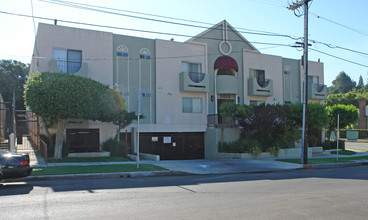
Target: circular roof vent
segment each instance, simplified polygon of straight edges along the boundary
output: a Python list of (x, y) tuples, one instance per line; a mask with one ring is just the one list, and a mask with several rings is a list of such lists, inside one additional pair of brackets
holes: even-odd
[(237, 63), (232, 57), (224, 55), (217, 58), (214, 64), (214, 69), (225, 68), (233, 69), (234, 70), (237, 72), (238, 72), (238, 65)]

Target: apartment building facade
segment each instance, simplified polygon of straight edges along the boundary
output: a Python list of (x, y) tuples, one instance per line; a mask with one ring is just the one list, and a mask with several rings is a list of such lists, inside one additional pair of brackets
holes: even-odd
[[(138, 105), (144, 117), (140, 122), (139, 132), (140, 152), (150, 154), (158, 155), (163, 159), (189, 159), (216, 158), (217, 143), (224, 120), (219, 116), (219, 107), (224, 103), (253, 104), (276, 104), (299, 103), (302, 99), (303, 69), (299, 60), (288, 59), (278, 56), (262, 54), (226, 21), (223, 21), (185, 42), (178, 42), (171, 40), (148, 39), (103, 32), (45, 24), (39, 24), (30, 73), (47, 71), (54, 72), (67, 72), (91, 78), (119, 91), (125, 102), (127, 110), (138, 112)], [(67, 122), (65, 134), (66, 138), (94, 136), (94, 141), (100, 143), (113, 136), (115, 128), (112, 124), (72, 119)], [(309, 62), (310, 76), (308, 86), (309, 101), (323, 103), (327, 96), (327, 89), (323, 81), (323, 62)], [(128, 142), (130, 153), (137, 152), (137, 123), (133, 122), (130, 126), (124, 129), (121, 136)], [(225, 136), (230, 140), (238, 138), (239, 130), (229, 129)]]

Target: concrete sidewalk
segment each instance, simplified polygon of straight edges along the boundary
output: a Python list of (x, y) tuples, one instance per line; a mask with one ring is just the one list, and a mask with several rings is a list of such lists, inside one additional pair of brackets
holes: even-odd
[[(27, 177), (28, 180), (35, 179), (67, 178), (93, 178), (116, 177), (150, 176), (188, 174), (219, 174), (242, 173), (256, 173), (292, 170), (306, 168), (318, 168), (339, 167), (359, 165), (368, 165), (368, 160), (363, 160), (354, 162), (346, 163), (316, 164), (304, 166), (300, 164), (296, 164), (284, 162), (276, 161), (277, 158), (270, 158), (268, 159), (240, 159), (194, 160), (171, 160), (161, 161), (141, 160), (139, 164), (150, 164), (162, 167), (167, 169), (167, 171), (139, 172), (97, 173), (99, 174), (78, 174), (50, 176), (33, 176)], [(92, 162), (56, 163), (50, 163), (46, 164), (43, 160), (37, 158), (41, 155), (33, 154), (37, 157), (30, 161), (33, 168), (42, 167), (71, 166), (107, 165), (124, 164), (136, 164), (136, 161), (118, 162)], [(368, 156), (368, 152), (358, 152), (354, 155), (339, 155), (339, 158), (347, 157)], [(336, 158), (336, 154), (327, 154), (322, 156), (314, 157), (312, 158)]]

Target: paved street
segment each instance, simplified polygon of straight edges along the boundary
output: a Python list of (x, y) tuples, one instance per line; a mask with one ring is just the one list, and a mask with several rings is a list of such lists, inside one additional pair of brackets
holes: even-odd
[(342, 168), (293, 170), (259, 174), (241, 174), (197, 175), (136, 178), (121, 178), (37, 181), (6, 183), (0, 186), (0, 206), (2, 211), (1, 219), (367, 219), (368, 213), (367, 207), (368, 201), (368, 166), (354, 166)]

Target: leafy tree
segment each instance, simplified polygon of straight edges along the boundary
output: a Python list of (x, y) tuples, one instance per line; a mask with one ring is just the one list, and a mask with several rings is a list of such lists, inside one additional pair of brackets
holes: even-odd
[(345, 93), (346, 93), (353, 90), (352, 89), (356, 87), (356, 82), (351, 80), (351, 79), (343, 70), (336, 78), (336, 79), (332, 81), (333, 86), (328, 90), (330, 90), (330, 94)]
[(24, 86), (27, 80), (28, 73), (29, 69), (29, 64), (25, 64), (19, 61), (11, 60), (0, 60), (0, 92), (2, 95), (5, 102), (11, 102), (13, 99), (13, 90), (15, 91), (16, 109), (25, 109), (23, 95)]
[[(115, 140), (118, 141), (120, 140), (120, 130), (124, 128), (130, 124), (131, 124), (131, 122), (137, 118), (135, 112), (127, 112), (126, 110), (122, 110), (116, 114), (116, 117), (113, 123), (118, 126), (116, 131)], [(140, 117), (141, 119), (144, 118), (142, 114)]]
[(364, 87), (364, 84), (362, 76), (360, 75), (358, 82), (358, 84), (356, 88), (359, 90), (360, 89)]
[(354, 124), (358, 121), (359, 117), (358, 108), (352, 105), (343, 105), (339, 104), (337, 105), (332, 106), (328, 106), (326, 107), (328, 114), (329, 120), (329, 124), (328, 131), (331, 132), (336, 132), (337, 126), (337, 118), (339, 114), (339, 127), (341, 128), (345, 128)]
[[(26, 104), (35, 113), (41, 117), (46, 129), (46, 130), (55, 124), (57, 124), (56, 140), (54, 158), (61, 158), (62, 154), (62, 145), (64, 137), (64, 122), (66, 119), (73, 118), (88, 120), (97, 120), (105, 122), (109, 122), (114, 121), (116, 117), (116, 113), (125, 109), (124, 102), (118, 93), (104, 85), (91, 79), (71, 74), (43, 72), (35, 74), (28, 80), (24, 92)], [(48, 137), (51, 137), (50, 133), (47, 130)]]
[(339, 104), (346, 105), (353, 105), (356, 107), (360, 106), (359, 105), (359, 98), (363, 96), (362, 95), (352, 91), (344, 94), (338, 93), (340, 94), (329, 94), (327, 98), (326, 103), (327, 106), (331, 106)]
[[(325, 128), (329, 121), (328, 115), (324, 105), (323, 107), (323, 105), (316, 103), (309, 103), (308, 105), (307, 116), (307, 135), (309, 144), (312, 145), (319, 143), (321, 141), (316, 135), (321, 133), (323, 128)], [(299, 103), (298, 104), (294, 104), (290, 105), (290, 106), (292, 110), (292, 114), (289, 116), (292, 121), (295, 121), (296, 125), (300, 131), (302, 129), (303, 113), (303, 105)]]
[(242, 127), (242, 137), (248, 140), (253, 140), (260, 144), (262, 150), (265, 151), (271, 149), (278, 149), (282, 146), (286, 146), (289, 142), (297, 139), (296, 130), (293, 122), (289, 120), (288, 115), (292, 114), (289, 105), (265, 105), (263, 104), (258, 106), (229, 104), (223, 104), (220, 108), (220, 112), (222, 116), (230, 117), (238, 122), (238, 126)]

